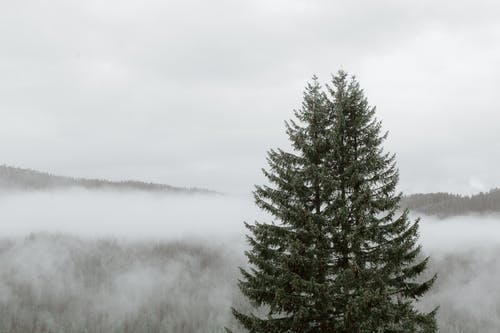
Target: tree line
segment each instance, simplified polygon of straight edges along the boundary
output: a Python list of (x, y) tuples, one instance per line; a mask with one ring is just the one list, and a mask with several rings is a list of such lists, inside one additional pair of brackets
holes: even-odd
[(408, 195), (402, 198), (401, 205), (413, 211), (428, 215), (433, 215), (442, 218), (476, 213), (479, 214), (500, 213), (500, 189), (496, 188), (486, 192), (481, 192), (477, 194), (468, 196), (441, 192), (440, 193), (414, 194)]
[(26, 191), (33, 190), (48, 190), (70, 188), (82, 188), (90, 190), (106, 189), (123, 191), (134, 190), (154, 192), (185, 193), (196, 193), (215, 194), (216, 192), (207, 189), (195, 188), (179, 187), (163, 184), (130, 180), (122, 181), (113, 181), (102, 179), (93, 179), (79, 178), (60, 176), (34, 170), (8, 166), (4, 165), (0, 165), (0, 190), (22, 190)]

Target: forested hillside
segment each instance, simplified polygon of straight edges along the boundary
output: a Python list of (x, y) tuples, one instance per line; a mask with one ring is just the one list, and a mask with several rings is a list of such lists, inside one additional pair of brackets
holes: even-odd
[(124, 181), (112, 181), (100, 179), (91, 179), (67, 177), (54, 175), (30, 169), (26, 169), (2, 165), (0, 168), (0, 190), (46, 190), (70, 188), (83, 188), (92, 190), (97, 189), (109, 189), (126, 191), (131, 190), (177, 193), (217, 193), (206, 189), (194, 188), (177, 187), (164, 184), (150, 183), (139, 181), (128, 180)]
[(413, 211), (429, 215), (434, 215), (442, 218), (446, 217), (477, 213), (481, 214), (490, 213), (500, 213), (500, 187), (486, 192), (482, 192), (478, 194), (469, 196), (464, 196), (455, 194), (445, 193), (412, 194), (404, 197), (401, 203), (403, 207), (408, 208)]

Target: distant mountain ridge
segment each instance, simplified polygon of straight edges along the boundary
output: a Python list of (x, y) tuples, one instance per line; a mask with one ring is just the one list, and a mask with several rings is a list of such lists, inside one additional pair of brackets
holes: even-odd
[(401, 207), (409, 209), (413, 211), (428, 215), (433, 215), (442, 218), (476, 213), (477, 214), (500, 213), (500, 188), (496, 188), (486, 192), (481, 192), (477, 194), (469, 196), (460, 195), (441, 192), (440, 193), (414, 194), (404, 196), (401, 202)]
[(217, 194), (217, 192), (206, 189), (196, 188), (177, 187), (169, 185), (131, 180), (121, 181), (113, 181), (101, 179), (73, 178), (73, 177), (59, 176), (44, 172), (29, 169), (0, 165), (0, 190), (21, 190), (25, 191), (36, 190), (47, 190), (71, 188), (82, 188), (92, 190), (102, 190), (107, 189), (114, 190), (129, 191), (133, 190), (140, 191), (186, 194)]

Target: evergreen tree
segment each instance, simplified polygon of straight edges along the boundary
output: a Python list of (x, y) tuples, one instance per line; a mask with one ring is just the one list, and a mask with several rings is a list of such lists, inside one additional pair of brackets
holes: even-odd
[(250, 249), (246, 252), (251, 268), (241, 270), (242, 277), (239, 286), (243, 294), (256, 306), (268, 312), (265, 317), (233, 310), (235, 318), (251, 333), (298, 332), (372, 333), (377, 332), (436, 332), (435, 312), (421, 313), (414, 307), (415, 301), (431, 287), (436, 277), (420, 282), (416, 278), (426, 269), (428, 258), (419, 261), (418, 220), (410, 222), (407, 209), (398, 214), (401, 193), (397, 193), (398, 171), (395, 166), (395, 157), (383, 151), (382, 144), (387, 135), (381, 132), (381, 123), (374, 118), (375, 109), (370, 107), (357, 81), (340, 70), (325, 93), (316, 78), (306, 87), (302, 108), (294, 112), (296, 119), (287, 123), (287, 133), (294, 149), (290, 152), (279, 149), (268, 152), (269, 169), (263, 171), (271, 185), (256, 186), (254, 194), (256, 205), (273, 216), (274, 222), (247, 224)]

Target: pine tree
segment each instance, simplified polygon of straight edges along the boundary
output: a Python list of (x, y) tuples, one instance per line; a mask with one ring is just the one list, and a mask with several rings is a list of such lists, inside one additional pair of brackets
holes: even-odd
[(370, 107), (357, 81), (340, 70), (324, 92), (316, 77), (306, 86), (302, 107), (294, 112), (296, 119), (286, 123), (288, 135), (293, 148), (291, 152), (279, 149), (268, 152), (269, 169), (263, 171), (270, 185), (257, 186), (254, 194), (256, 205), (273, 216), (273, 223), (245, 224), (251, 234), (247, 236), (250, 247), (246, 254), (251, 268), (241, 270), (242, 277), (239, 281), (240, 290), (255, 306), (265, 310), (268, 316), (249, 315), (232, 308), (235, 317), (250, 333), (299, 332), (371, 333), (376, 332), (436, 332), (435, 310), (429, 313), (421, 313), (415, 307), (415, 303), (432, 285), (436, 277), (420, 282), (417, 278), (426, 268), (429, 258), (420, 259), (421, 248), (418, 244), (418, 220), (410, 221), (407, 209), (399, 214), (399, 204), (402, 194), (396, 192), (398, 177), (394, 156), (383, 151), (382, 144), (388, 135), (381, 132), (381, 124), (374, 116), (375, 108)]

